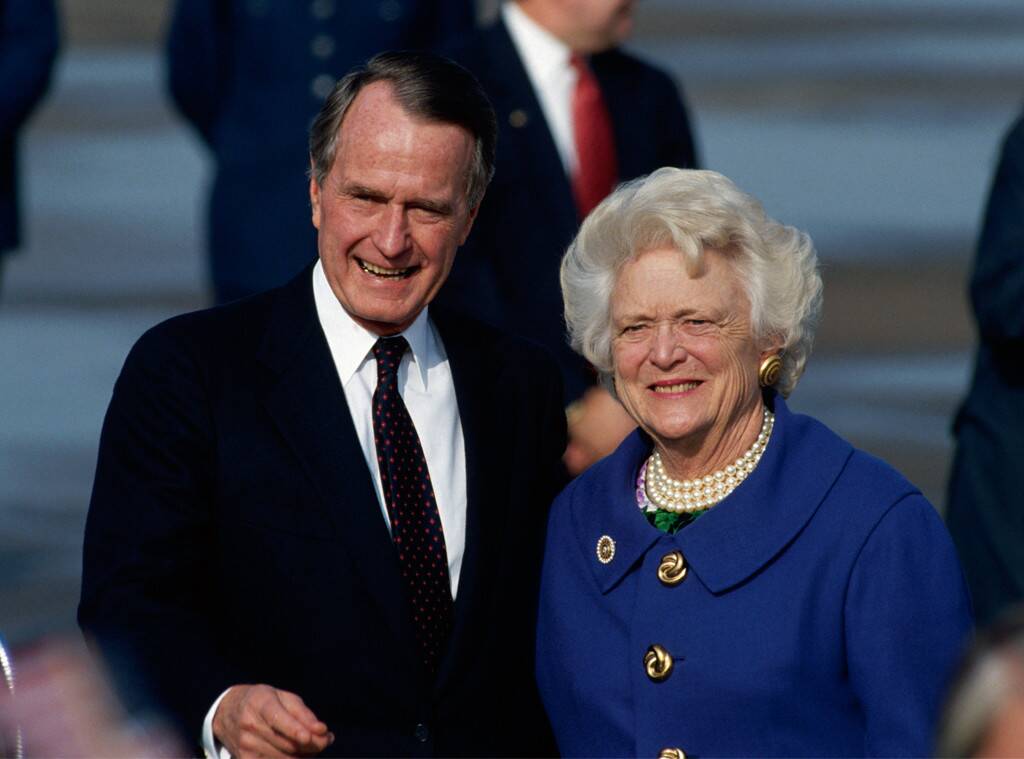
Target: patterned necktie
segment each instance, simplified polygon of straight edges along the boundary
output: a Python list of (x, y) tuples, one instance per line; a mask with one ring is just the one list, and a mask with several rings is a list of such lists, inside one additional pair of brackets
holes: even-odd
[(379, 470), (401, 572), (410, 602), (422, 659), (429, 673), (436, 674), (439, 659), (451, 627), (453, 606), (446, 549), (440, 517), (423, 450), (411, 417), (398, 389), (397, 377), (399, 364), (409, 346), (404, 337), (379, 338), (373, 349), (377, 365), (377, 385), (372, 398), (374, 435)]
[(577, 79), (572, 98), (572, 114), (574, 138), (578, 161), (576, 173), (573, 179), (573, 189), (579, 216), (583, 218), (611, 192), (619, 178), (611, 119), (595, 76), (582, 57), (574, 53), (569, 62), (577, 72)]

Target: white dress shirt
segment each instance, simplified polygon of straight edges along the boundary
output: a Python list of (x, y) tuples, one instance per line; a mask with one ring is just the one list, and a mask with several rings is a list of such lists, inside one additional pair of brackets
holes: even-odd
[(571, 51), (567, 45), (533, 20), (514, 2), (504, 2), (501, 7), (503, 19), (540, 103), (542, 111), (568, 177), (574, 176), (578, 161), (574, 139), (571, 101), (577, 78), (576, 70), (570, 65)]
[[(464, 439), (450, 367), (442, 342), (424, 309), (409, 328), (402, 333), (411, 348), (403, 357), (398, 370), (398, 387), (420, 439), (434, 491), (445, 539), (453, 600), (457, 592), (464, 550), (467, 500)], [(313, 270), (313, 288), (316, 311), (330, 350), (367, 466), (371, 472), (382, 518), (391, 531), (376, 454), (372, 421), (372, 395), (377, 383), (377, 369), (372, 349), (378, 337), (355, 322), (343, 308), (327, 282), (322, 263), (318, 261)], [(204, 720), (202, 741), (207, 756), (229, 759), (231, 755), (213, 736), (212, 721), (225, 691), (214, 703)]]

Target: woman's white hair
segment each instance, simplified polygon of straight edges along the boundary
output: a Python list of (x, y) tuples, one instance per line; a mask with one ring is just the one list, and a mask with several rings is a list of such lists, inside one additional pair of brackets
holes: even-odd
[(786, 397), (797, 384), (810, 353), (822, 303), (822, 287), (815, 250), (807, 234), (768, 218), (759, 202), (735, 186), (728, 178), (715, 172), (664, 168), (622, 185), (589, 214), (561, 263), (561, 285), (571, 346), (596, 368), (612, 393), (612, 330), (609, 301), (621, 266), (645, 251), (672, 247), (681, 253), (691, 276), (702, 271), (704, 251), (711, 248), (724, 254), (738, 275), (750, 301), (753, 338), (760, 346), (774, 341), (781, 345), (782, 371), (774, 387)]

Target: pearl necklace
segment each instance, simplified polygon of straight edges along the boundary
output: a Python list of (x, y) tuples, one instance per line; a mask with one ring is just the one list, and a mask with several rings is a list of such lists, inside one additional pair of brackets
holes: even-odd
[(774, 414), (765, 406), (761, 430), (756, 440), (748, 451), (724, 469), (692, 480), (676, 480), (667, 475), (660, 454), (655, 450), (646, 462), (644, 476), (643, 493), (655, 508), (678, 513), (694, 512), (710, 508), (728, 496), (756, 467), (768, 443), (774, 425)]

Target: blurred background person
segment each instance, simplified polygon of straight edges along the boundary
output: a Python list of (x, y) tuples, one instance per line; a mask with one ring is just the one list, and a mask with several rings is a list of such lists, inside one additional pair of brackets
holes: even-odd
[(957, 446), (949, 487), (947, 522), (963, 563), (979, 624), (987, 624), (1009, 605), (1024, 600), (1024, 465), (1024, 331), (1024, 119), (1022, 115), (1007, 134), (991, 189), (970, 282), (970, 298), (977, 324), (978, 342), (972, 383), (954, 423)]
[[(7, 750), (2, 756), (55, 757), (105, 757), (109, 759), (143, 759), (149, 757), (178, 757), (187, 755), (185, 748), (162, 722), (151, 717), (145, 721), (127, 717), (105, 677), (80, 643), (54, 638), (39, 642), (28, 648), (20, 648), (9, 658), (11, 678), (8, 689), (0, 694), (0, 750)], [(21, 753), (16, 752), (20, 741)]]
[(580, 220), (621, 181), (631, 179), (663, 166), (694, 167), (698, 162), (688, 115), (678, 86), (668, 74), (619, 48), (632, 32), (635, 0), (510, 0), (502, 4), (497, 21), (450, 50), (451, 55), (477, 75), (493, 102), (500, 121), (496, 175), (470, 236), (456, 260), (451, 278), (438, 298), (441, 303), (544, 344), (558, 358), (566, 388), (566, 402), (578, 402), (569, 417), (571, 442), (567, 460), (574, 474), (613, 449), (634, 425), (600, 389), (585, 393), (595, 382), (592, 370), (567, 346), (558, 281), (559, 258), (577, 231)]
[(211, 151), (216, 165), (209, 197), (207, 220), (209, 269), (216, 302), (226, 302), (285, 283), (317, 256), (308, 200), (303, 200), (309, 166), (307, 129), (337, 80), (354, 66), (383, 50), (436, 47), (444, 38), (469, 30), (475, 22), (475, 5), (467, 0), (208, 0), (177, 0), (167, 42), (168, 85), (175, 104)]
[(931, 749), (940, 698), (971, 626), (970, 602), (952, 542), (938, 514), (917, 488), (882, 461), (858, 450), (818, 421), (790, 411), (785, 400), (805, 371), (820, 313), (823, 290), (815, 251), (807, 234), (769, 219), (758, 202), (715, 172), (663, 169), (619, 188), (587, 218), (561, 264), (565, 311), (573, 346), (593, 364), (639, 426), (616, 451), (575, 480), (556, 500), (549, 520), (537, 634), (537, 682), (563, 756), (579, 756), (926, 756)]
[(979, 635), (967, 653), (950, 688), (940, 723), (936, 745), (936, 755), (940, 757), (991, 757), (1018, 758), (1024, 756), (1024, 606), (1009, 607), (992, 625)]
[(58, 20), (54, 0), (0, 0), (0, 286), (2, 286), (4, 257), (19, 246), (21, 228), (19, 215), (18, 168), (18, 133), (47, 90), (58, 49)]

